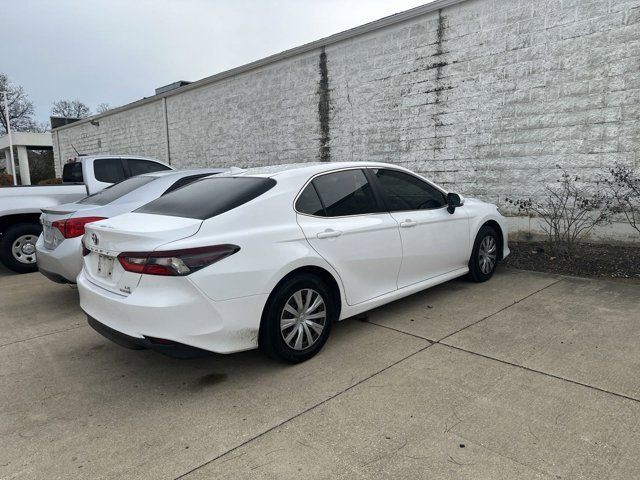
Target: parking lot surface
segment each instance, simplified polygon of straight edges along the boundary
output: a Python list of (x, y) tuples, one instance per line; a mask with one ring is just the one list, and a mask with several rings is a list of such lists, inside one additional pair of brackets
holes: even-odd
[(295, 367), (272, 361), (255, 352), (179, 361), (153, 352), (127, 350), (109, 342), (86, 325), (74, 288), (51, 283), (39, 274), (15, 275), (0, 269), (0, 478), (161, 478), (165, 479), (292, 478), (567, 479), (640, 479), (640, 285), (500, 269), (492, 280), (481, 285), (456, 280), (372, 311), (366, 321), (351, 319), (338, 323), (321, 354)]

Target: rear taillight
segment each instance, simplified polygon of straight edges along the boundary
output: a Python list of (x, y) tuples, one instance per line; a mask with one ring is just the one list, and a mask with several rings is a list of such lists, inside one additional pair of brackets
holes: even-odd
[(118, 255), (118, 259), (124, 270), (137, 273), (153, 275), (172, 276), (182, 276), (190, 274), (234, 254), (240, 250), (239, 246), (226, 244), (220, 245), (169, 251), (143, 252), (124, 252)]
[(52, 223), (52, 227), (57, 228), (65, 238), (73, 238), (81, 236), (85, 233), (85, 225), (88, 223), (104, 220), (104, 217), (80, 217), (78, 218), (71, 218), (63, 220), (57, 220)]

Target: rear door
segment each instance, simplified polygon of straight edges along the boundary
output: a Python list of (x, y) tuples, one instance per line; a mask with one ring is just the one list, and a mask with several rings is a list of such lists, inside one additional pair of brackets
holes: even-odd
[(397, 288), (396, 282), (401, 262), (401, 243), (397, 224), (390, 214), (383, 211), (362, 169), (348, 169), (316, 176), (303, 190), (296, 201), (297, 220), (311, 246), (335, 269), (342, 279), (348, 304), (354, 305), (393, 291)]
[(445, 194), (418, 176), (392, 169), (371, 169), (373, 181), (377, 181), (384, 196), (387, 207), (393, 217), (399, 224), (402, 243), (403, 257), (398, 280), (398, 289), (465, 267), (468, 260), (469, 227), (467, 215), (464, 208), (457, 208), (453, 214), (448, 213)]

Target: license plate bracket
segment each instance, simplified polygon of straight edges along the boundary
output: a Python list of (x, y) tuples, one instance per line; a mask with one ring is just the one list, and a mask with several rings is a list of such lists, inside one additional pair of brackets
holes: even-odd
[(43, 239), (46, 246), (52, 246), (54, 242), (54, 235), (53, 228), (50, 223), (44, 223), (43, 226)]
[(110, 279), (112, 277), (114, 262), (115, 258), (107, 255), (99, 254), (98, 258), (97, 273), (99, 277)]

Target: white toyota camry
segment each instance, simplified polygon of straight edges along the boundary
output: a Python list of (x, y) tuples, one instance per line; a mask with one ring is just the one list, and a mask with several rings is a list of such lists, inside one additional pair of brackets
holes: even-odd
[(230, 353), (260, 347), (266, 354), (292, 362), (304, 361), (316, 354), (327, 340), (333, 323), (465, 274), (477, 282), (490, 279), (498, 262), (508, 254), (506, 223), (494, 205), (458, 196), (401, 167), (382, 163), (354, 162), (286, 165), (226, 173), (197, 181), (129, 213), (87, 225), (83, 241), (84, 267), (77, 279), (81, 304), (91, 326), (111, 340), (132, 348), (153, 348), (179, 357), (205, 352)]

